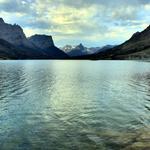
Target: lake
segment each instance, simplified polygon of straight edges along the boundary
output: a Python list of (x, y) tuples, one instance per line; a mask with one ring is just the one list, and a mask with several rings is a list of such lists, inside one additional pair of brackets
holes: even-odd
[(134, 61), (62, 61), (57, 61), (53, 60), (49, 61), (28, 60), (26, 61), (0, 61), (0, 150), (70, 150), (128, 150), (132, 149), (139, 150), (150, 150), (150, 62)]

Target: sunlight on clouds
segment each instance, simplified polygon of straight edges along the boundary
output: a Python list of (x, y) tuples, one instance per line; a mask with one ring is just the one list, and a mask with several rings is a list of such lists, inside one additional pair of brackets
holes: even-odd
[(93, 8), (94, 7), (91, 7), (87, 9), (83, 9), (71, 8), (67, 6), (59, 6), (61, 7), (56, 7), (51, 10), (51, 9), (47, 11), (46, 18), (46, 19), (50, 20), (55, 24), (60, 25), (58, 24), (63, 25), (72, 24), (76, 23), (80, 23), (92, 18), (94, 14), (93, 13), (95, 12)]
[[(23, 29), (25, 34), (26, 34), (27, 37), (29, 37), (35, 34), (41, 34), (41, 30), (39, 29), (35, 29), (25, 28)], [(46, 31), (44, 32), (42, 33), (44, 34), (49, 33)]]
[(8, 0), (0, 0), (0, 3), (3, 3), (7, 1)]
[(27, 37), (36, 33), (43, 34), (49, 34), (53, 36), (58, 45), (62, 45), (64, 39), (67, 45), (75, 42), (80, 42), (84, 41), (84, 43), (89, 44), (100, 46), (99, 44), (105, 42), (113, 44), (112, 41), (116, 41), (116, 43), (127, 39), (135, 32), (138, 30), (141, 31), (149, 25), (150, 19), (150, 12), (149, 14), (150, 4), (146, 1), (134, 0), (130, 1), (126, 0), (127, 1), (114, 0), (110, 1), (98, 0), (79, 0), (75, 1), (71, 0), (12, 0), (0, 0), (0, 16), (3, 17), (6, 22), (11, 23), (15, 23), (19, 24), (23, 27)]
[[(80, 35), (82, 32), (83, 28), (85, 28), (85, 29), (90, 27), (90, 29), (94, 29), (95, 24), (94, 20), (89, 25), (89, 20), (92, 20), (94, 15), (95, 15), (95, 8), (91, 7), (90, 7), (87, 9), (81, 8), (79, 9), (66, 6), (62, 5), (58, 7), (53, 7), (53, 10), (49, 9), (45, 15), (44, 19), (42, 18), (40, 19), (49, 22), (49, 32), (50, 30), (53, 34), (58, 36), (71, 35), (71, 36), (79, 34), (77, 35)], [(45, 5), (42, 4), (42, 6), (37, 5), (35, 9), (38, 10), (39, 13), (42, 9), (45, 9)]]
[[(150, 11), (150, 4), (146, 4), (144, 8), (149, 11)], [(150, 15), (150, 14), (149, 13), (149, 15)]]
[(35, 29), (24, 28), (24, 31), (25, 33), (28, 37), (33, 35), (37, 33), (37, 30)]

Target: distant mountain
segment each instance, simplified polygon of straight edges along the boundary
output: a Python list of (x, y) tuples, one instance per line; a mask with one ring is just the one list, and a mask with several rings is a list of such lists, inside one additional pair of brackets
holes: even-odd
[(126, 59), (148, 59), (149, 61), (150, 57), (150, 24), (144, 31), (140, 32), (138, 32), (134, 33), (132, 37), (128, 40), (122, 44), (108, 49), (107, 50), (101, 51), (95, 54), (88, 55), (77, 57), (71, 58), (74, 59), (90, 59), (94, 60), (107, 59), (115, 59), (113, 60), (121, 59), (119, 60)]
[(99, 50), (103, 47), (92, 47), (88, 48), (89, 50), (89, 54), (93, 54), (99, 52)]
[(70, 56), (80, 56), (88, 54), (87, 48), (85, 47), (81, 44), (78, 45), (69, 52), (67, 54)]
[(80, 56), (92, 54), (97, 52), (100, 48), (101, 47), (93, 47), (89, 48), (85, 47), (81, 42), (79, 45), (75, 46), (67, 45), (62, 48), (61, 49), (70, 56), (72, 57), (76, 56)]
[(105, 52), (101, 52), (93, 56), (91, 56), (95, 59), (150, 59), (150, 24), (145, 30), (141, 32), (137, 32), (128, 40), (122, 44), (113, 48), (112, 48)]
[(61, 47), (59, 48), (65, 52), (66, 53), (70, 53), (68, 52), (72, 51), (72, 49), (73, 49), (77, 46), (68, 45), (63, 46), (65, 47)]
[[(41, 42), (38, 44), (33, 40), (31, 39), (37, 39), (37, 36), (34, 36), (28, 39), (26, 37), (24, 33), (22, 28), (18, 25), (13, 25), (5, 23), (3, 19), (1, 17), (0, 20), (0, 58), (11, 59), (61, 59), (68, 58), (67, 54), (66, 54), (62, 51), (56, 47), (54, 46), (53, 42), (52, 37), (48, 39), (44, 37), (49, 37), (47, 36), (41, 35), (40, 38), (43, 37), (42, 42), (44, 43), (45, 49), (43, 48), (39, 45)], [(13, 52), (9, 52), (11, 51), (8, 49), (12, 49)], [(47, 47), (48, 44), (52, 46)], [(45, 44), (44, 42), (45, 39)]]
[(80, 56), (85, 55), (89, 53), (87, 48), (82, 45), (84, 44), (80, 44), (76, 46), (67, 45), (62, 48), (62, 50), (68, 54), (70, 56)]
[(106, 51), (116, 46), (114, 45), (106, 45), (102, 47), (98, 50), (95, 52), (97, 53)]
[(82, 56), (80, 57), (84, 56), (94, 54), (101, 52), (106, 51), (111, 48), (115, 47), (115, 45), (106, 45), (102, 47), (92, 47), (88, 48), (83, 45), (84, 44), (80, 44), (76, 46), (67, 45), (62, 48), (61, 49), (71, 57), (75, 57)]

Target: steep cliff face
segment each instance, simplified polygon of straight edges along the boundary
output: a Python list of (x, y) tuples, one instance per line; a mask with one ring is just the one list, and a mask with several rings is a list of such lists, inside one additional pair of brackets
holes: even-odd
[(35, 34), (37, 35), (34, 35), (28, 38), (30, 42), (31, 42), (37, 47), (41, 48), (42, 49), (46, 49), (50, 47), (54, 46), (54, 42), (53, 41), (52, 36), (45, 35), (41, 35)]
[[(4, 50), (7, 51), (8, 57), (12, 59), (11, 55), (10, 56), (8, 52), (8, 46), (11, 50), (12, 47), (13, 52), (10, 52), (10, 54), (12, 54), (14, 51), (15, 53), (15, 58), (18, 59), (32, 59), (45, 58), (45, 57), (44, 53), (40, 52), (37, 48), (36, 50), (36, 46), (35, 46), (29, 41), (28, 40), (25, 35), (22, 28), (18, 25), (13, 25), (5, 23), (3, 19), (1, 17), (0, 19), (0, 39), (2, 39), (0, 45), (1, 43), (1, 47), (0, 56), (1, 56), (3, 52), (4, 54)], [(3, 50), (2, 48), (3, 46)], [(9, 44), (6, 44), (7, 43)]]
[(64, 58), (68, 58), (68, 55), (59, 49), (55, 46), (53, 41), (52, 36), (44, 35), (36, 35), (38, 34), (34, 35), (28, 38), (30, 42), (36, 46), (38, 48), (42, 50), (42, 52), (43, 52), (49, 57), (53, 59), (56, 58), (60, 59)]
[(22, 46), (26, 47), (35, 48), (35, 47), (32, 43), (28, 41), (24, 33), (22, 28), (18, 25), (14, 24), (16, 25), (13, 25), (5, 23), (3, 19), (1, 17), (0, 19), (0, 39), (3, 39), (12, 44), (16, 46)]
[(22, 28), (18, 25), (13, 25), (5, 23), (3, 19), (1, 17), (0, 19), (0, 59), (24, 59), (59, 59), (68, 58), (68, 56), (63, 52), (56, 47), (55, 48), (53, 40), (51, 36), (41, 35), (37, 35), (30, 37), (32, 38), (27, 39), (24, 33)]

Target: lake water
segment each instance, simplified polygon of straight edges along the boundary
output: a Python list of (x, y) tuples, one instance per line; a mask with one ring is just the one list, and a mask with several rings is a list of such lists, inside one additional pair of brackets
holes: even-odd
[(150, 62), (132, 61), (38, 61), (32, 60), (34, 61), (0, 61), (0, 150), (131, 150), (150, 150)]

